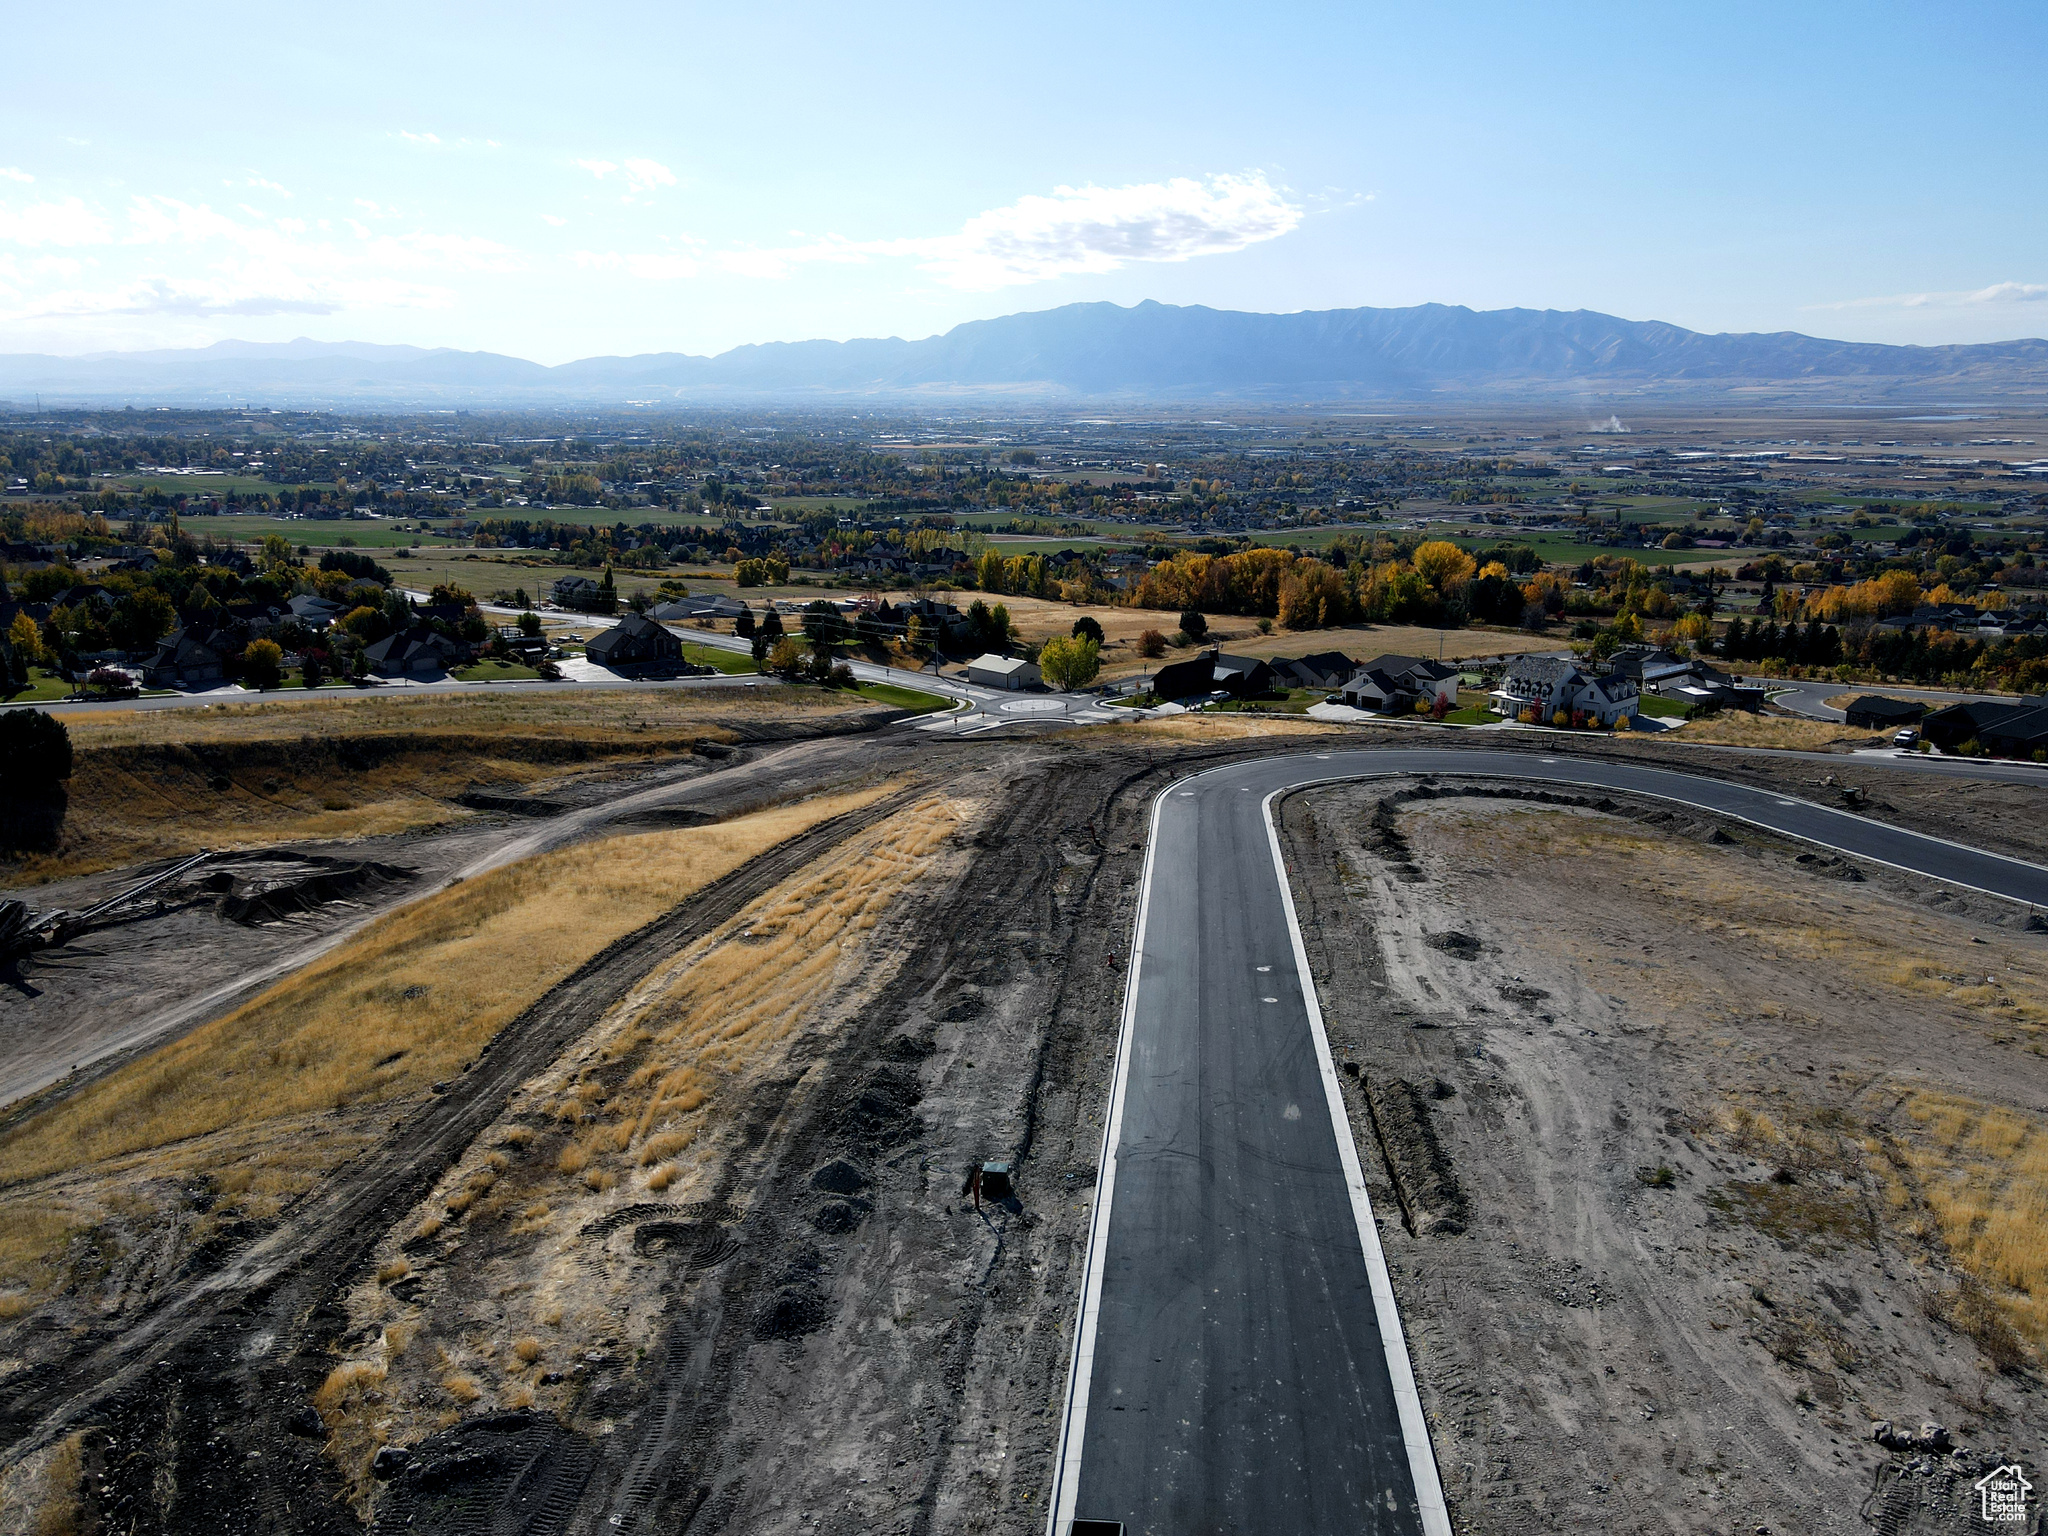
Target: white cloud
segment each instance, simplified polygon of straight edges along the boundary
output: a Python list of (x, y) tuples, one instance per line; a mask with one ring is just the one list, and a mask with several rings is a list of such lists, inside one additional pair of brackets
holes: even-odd
[(289, 190), (279, 184), (261, 177), (252, 175), (246, 181), (246, 186), (272, 192), (285, 198), (290, 199), (293, 195)]
[(1288, 233), (1300, 225), (1304, 211), (1257, 173), (1119, 187), (1059, 187), (1049, 196), (1032, 195), (973, 217), (955, 235), (862, 242), (827, 235), (801, 246), (724, 252), (718, 259), (724, 270), (746, 276), (781, 279), (806, 263), (856, 264), (879, 258), (910, 257), (948, 286), (975, 292), (1032, 283), (1068, 275), (1109, 273), (1133, 262), (1183, 262), (1200, 256), (1229, 253)]
[(409, 142), (422, 145), (439, 146), (442, 142), (436, 134), (430, 132), (422, 133), (400, 130), (396, 135)]
[(31, 183), (35, 180), (34, 176), (18, 168), (10, 166), (0, 166), (0, 178), (21, 183)]
[(670, 169), (658, 162), (647, 158), (632, 158), (623, 162), (629, 182), (636, 190), (647, 190), (657, 187), (671, 187), (677, 185), (677, 178)]
[(538, 215), (542, 220), (551, 226), (559, 228), (564, 226), (568, 222), (565, 218), (552, 214), (545, 213)]
[(1994, 284), (1978, 290), (1916, 293), (1864, 298), (1804, 306), (1808, 311), (1835, 311), (1855, 309), (1907, 309), (1997, 306), (2048, 301), (2048, 284), (2033, 284), (2008, 281)]
[(29, 205), (17, 211), (0, 203), (0, 239), (27, 246), (55, 245), (64, 246), (103, 244), (112, 239), (112, 230), (103, 217), (74, 196), (58, 201)]
[(600, 181), (619, 168), (613, 162), (597, 159), (579, 159), (574, 163), (580, 168), (589, 172)]
[(976, 291), (1034, 282), (1070, 274), (1111, 272), (1130, 262), (1183, 262), (1199, 256), (1228, 253), (1292, 232), (1304, 215), (1260, 175), (1214, 177), (1205, 184), (1187, 178), (1120, 188), (1060, 188), (1050, 197), (1027, 196), (1013, 205), (976, 216), (923, 266), (952, 286)]

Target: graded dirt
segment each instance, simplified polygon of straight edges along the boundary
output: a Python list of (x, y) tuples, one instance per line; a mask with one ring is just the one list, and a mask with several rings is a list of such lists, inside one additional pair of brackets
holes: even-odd
[[(1438, 784), (1417, 801), (1384, 781), (1293, 798), (1286, 814), (1302, 914), (1454, 1520), (1469, 1532), (1779, 1530), (1925, 1532), (1967, 1529), (1970, 1481), (2003, 1457), (2038, 1450), (2048, 1423), (2032, 1385), (2048, 1336), (2036, 1298), (2048, 1241), (2048, 1072), (2041, 1071), (2048, 965), (2043, 939), (1930, 910), (1908, 883), (1654, 804), (1606, 796), (1607, 811), (1498, 797), (1498, 786)], [(1952, 1456), (1874, 1442), (1879, 1420), (1912, 1435), (1934, 1421), (1961, 1447)]]

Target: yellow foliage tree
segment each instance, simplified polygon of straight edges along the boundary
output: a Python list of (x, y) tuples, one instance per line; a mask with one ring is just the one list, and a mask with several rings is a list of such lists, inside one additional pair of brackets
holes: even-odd
[(1431, 540), (1418, 546), (1412, 558), (1413, 567), (1439, 592), (1445, 592), (1452, 586), (1470, 578), (1476, 569), (1476, 564), (1471, 555), (1457, 545), (1446, 540)]

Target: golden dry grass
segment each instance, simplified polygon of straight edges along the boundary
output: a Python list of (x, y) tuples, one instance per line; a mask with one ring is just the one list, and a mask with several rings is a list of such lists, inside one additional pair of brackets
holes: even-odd
[[(931, 858), (961, 824), (966, 811), (954, 802), (936, 796), (905, 810), (751, 906), (718, 935), (661, 968), (635, 990), (595, 1060), (547, 1087), (545, 1108), (559, 1124), (584, 1126), (557, 1158), (557, 1171), (587, 1192), (601, 1194), (620, 1184), (661, 1191), (700, 1175), (724, 1152), (720, 1103), (729, 1092), (778, 1061), (884, 910), (926, 873)], [(617, 1089), (606, 1088), (610, 1068), (625, 1059), (634, 1069)], [(573, 1208), (563, 1221), (584, 1220)]]
[[(240, 1008), (20, 1125), (0, 1141), (0, 1184), (21, 1190), (0, 1206), (5, 1245), (0, 1271), (23, 1286), (79, 1219), (53, 1216), (47, 1196), (23, 1185), (98, 1166), (112, 1189), (125, 1179), (169, 1166), (210, 1173), (253, 1214), (266, 1215), (361, 1143), (366, 1133), (335, 1107), (402, 1100), (455, 1073), (517, 1012), (595, 953), (775, 843), (889, 792), (883, 787), (790, 805), (710, 827), (615, 837), (507, 867), (387, 915), (354, 940)], [(267, 1136), (287, 1144), (228, 1175)], [(487, 1165), (464, 1187), (471, 1203), (489, 1191)]]
[(1840, 723), (1789, 719), (1785, 717), (1727, 711), (1715, 716), (1686, 722), (1666, 738), (1674, 742), (1780, 748), (1810, 751), (1888, 746), (1889, 736), (1852, 729)]
[(580, 689), (520, 693), (502, 690), (412, 692), (404, 694), (351, 693), (148, 711), (84, 710), (63, 715), (76, 749), (122, 746), (223, 743), (431, 733), (572, 739), (633, 730), (681, 734), (712, 726), (721, 720), (831, 714), (868, 706), (863, 701), (813, 688), (762, 686), (713, 690), (683, 687), (636, 690)]
[[(1261, 634), (1252, 618), (1212, 614), (1206, 641), (1222, 644), (1230, 653), (1267, 659), (1337, 649), (1361, 662), (1389, 652), (1457, 660), (1475, 656), (1509, 655), (1557, 647), (1557, 638), (1484, 630), (1446, 630), (1390, 625), (1357, 625), (1310, 631), (1291, 631), (1275, 627), (1270, 634)], [(1080, 605), (1008, 595), (1000, 598), (1022, 638), (1033, 642), (1071, 633), (1073, 623), (1086, 614), (1103, 626), (1105, 642), (1102, 664), (1105, 676), (1125, 676), (1158, 664), (1137, 656), (1136, 641), (1146, 629), (1158, 629), (1171, 640), (1178, 626), (1178, 614), (1167, 611), (1104, 605)], [(1193, 653), (1169, 651), (1168, 658)]]
[(324, 697), (143, 712), (103, 710), (66, 715), (77, 754), (63, 846), (53, 853), (0, 864), (0, 883), (36, 883), (210, 849), (391, 835), (454, 821), (470, 814), (452, 802), (470, 788), (537, 785), (577, 770), (578, 757), (624, 764), (643, 756), (670, 755), (690, 740), (735, 740), (725, 721), (822, 717), (868, 707), (865, 701), (820, 690), (771, 687), (710, 691), (685, 689), (558, 691), (520, 695), (491, 692)]
[(79, 1530), (82, 1511), (80, 1493), (83, 1468), (83, 1432), (76, 1432), (61, 1441), (51, 1451), (44, 1469), (45, 1501), (37, 1514), (33, 1529), (36, 1536), (71, 1536)]
[[(544, 1114), (572, 1136), (556, 1158), (526, 1164), (517, 1208), (506, 1202), (513, 1231), (537, 1239), (531, 1254), (520, 1258), (497, 1333), (510, 1347), (464, 1337), (430, 1370), (422, 1361), (390, 1393), (376, 1432), (405, 1440), (428, 1430), (447, 1372), (461, 1367), (500, 1407), (532, 1402), (566, 1412), (572, 1388), (533, 1380), (530, 1367), (559, 1348), (574, 1351), (618, 1327), (620, 1298), (592, 1277), (588, 1245), (572, 1240), (597, 1215), (655, 1192), (683, 1204), (709, 1195), (745, 1130), (744, 1105), (765, 1079), (791, 1074), (791, 1047), (849, 1016), (887, 978), (888, 954), (876, 954), (870, 936), (894, 902), (931, 876), (933, 861), (979, 807), (935, 796), (896, 814), (762, 896), (720, 929), (639, 982), (584, 1047), (526, 1089), (507, 1113), (527, 1121)], [(469, 1185), (482, 1163), (474, 1151), (444, 1179), (427, 1208), (438, 1210)], [(353, 1484), (367, 1487), (366, 1437), (341, 1465)], [(381, 1295), (365, 1285), (354, 1303), (373, 1317)]]
[(1919, 1133), (1902, 1139), (1923, 1202), (1936, 1218), (1942, 1239), (1958, 1262), (1975, 1278), (2037, 1352), (2048, 1352), (2048, 1128), (2035, 1117), (1952, 1093), (1913, 1090), (1904, 1105)]

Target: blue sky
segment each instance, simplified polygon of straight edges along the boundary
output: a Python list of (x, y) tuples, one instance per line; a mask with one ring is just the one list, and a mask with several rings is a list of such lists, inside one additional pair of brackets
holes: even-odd
[(740, 342), (936, 332), (967, 319), (1099, 298), (1277, 311), (1426, 302), (1598, 310), (1707, 330), (1783, 330), (1924, 344), (2048, 334), (2048, 5), (1154, 6), (243, 6), (40, 8), (10, 21), (10, 53), (34, 62), (0, 96), (0, 351), (66, 351), (315, 337), (496, 350), (552, 362), (601, 353), (719, 350)]

